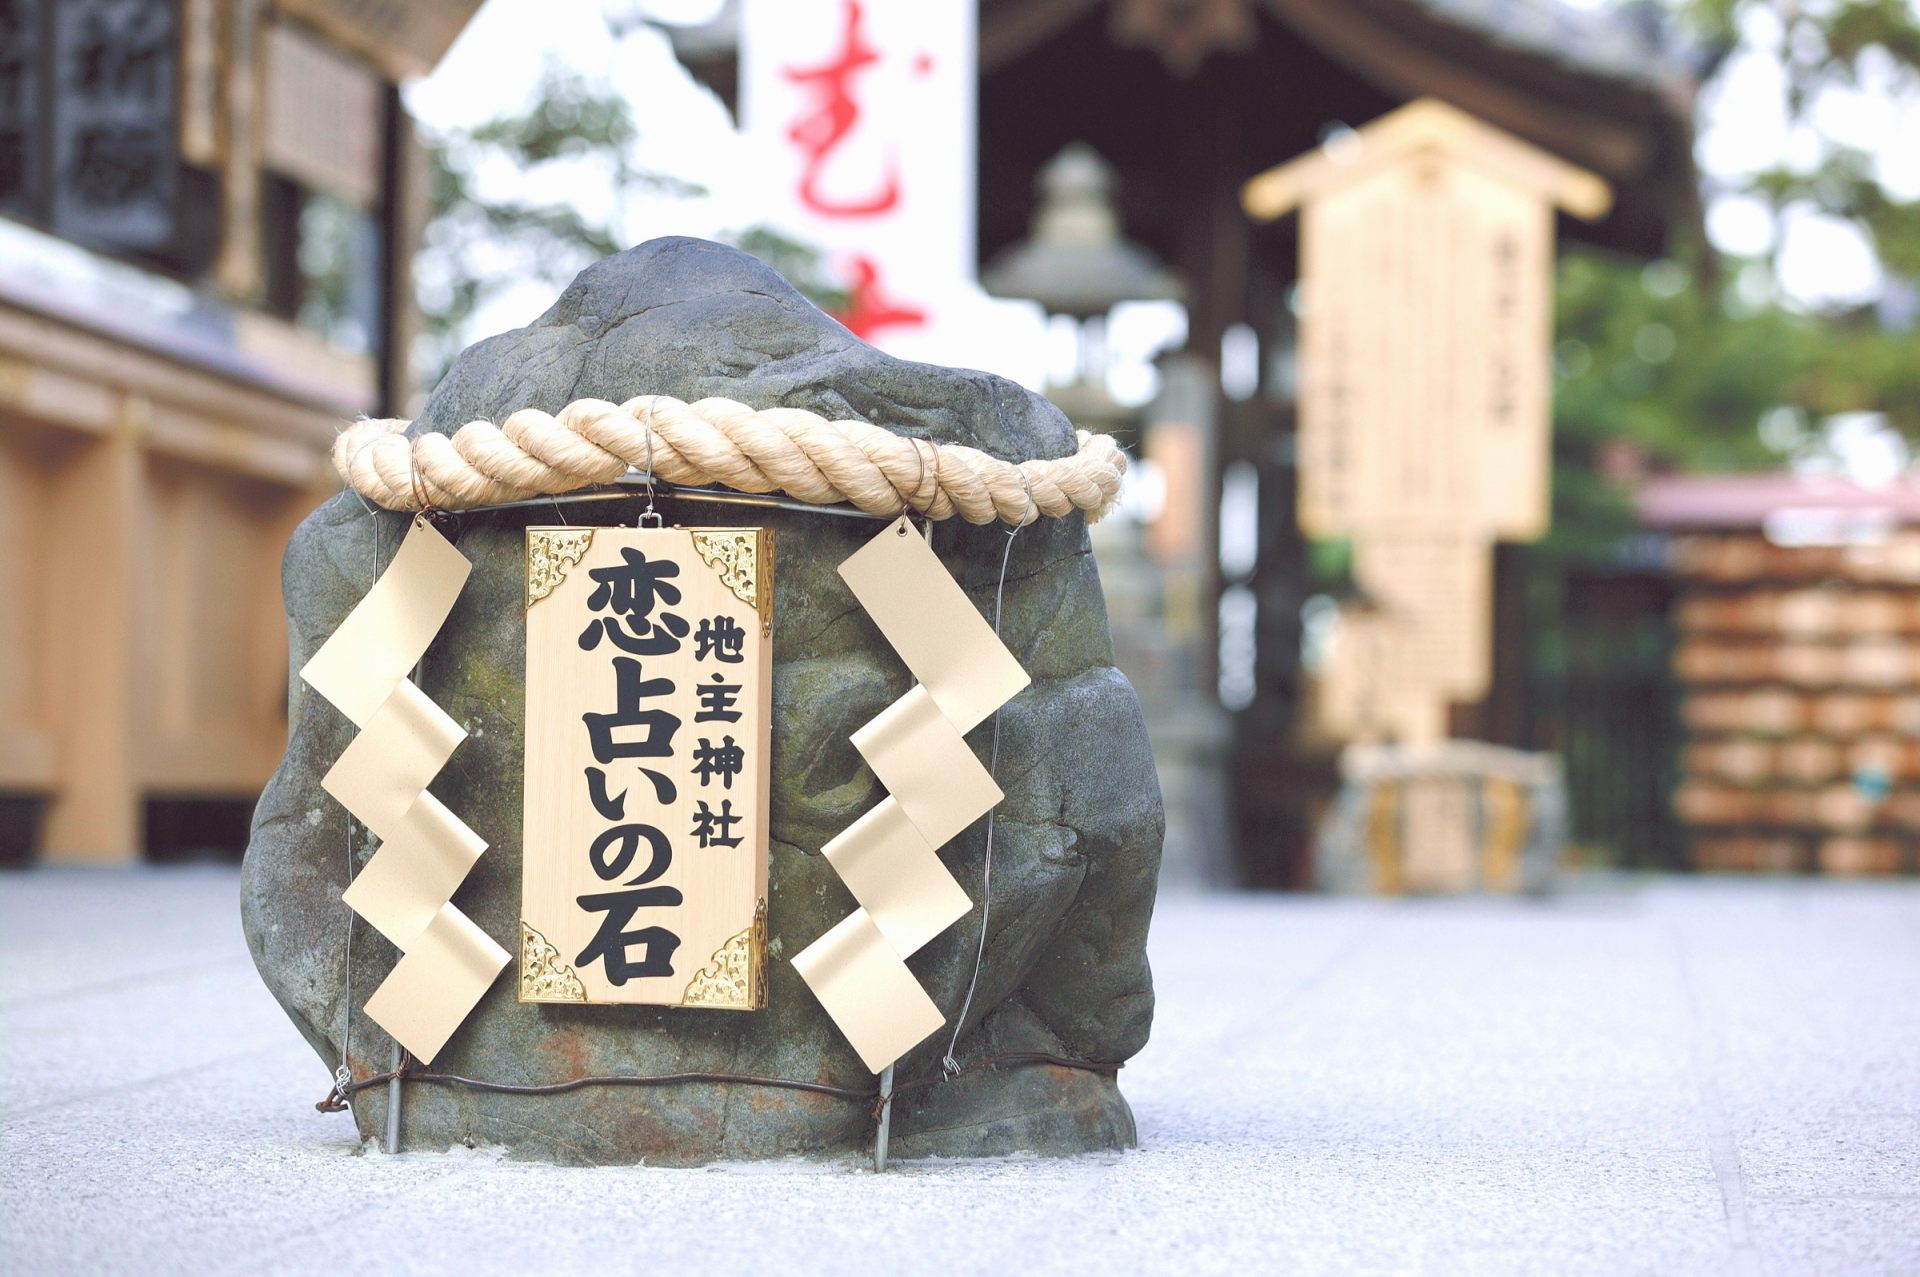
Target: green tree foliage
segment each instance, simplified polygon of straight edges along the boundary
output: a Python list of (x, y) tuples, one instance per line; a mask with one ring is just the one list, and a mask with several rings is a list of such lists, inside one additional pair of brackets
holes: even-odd
[[(1775, 220), (1815, 212), (1850, 222), (1871, 245), (1887, 282), (1880, 303), (1815, 310), (1788, 304), (1778, 284), (1777, 249), (1750, 261), (1717, 255), (1696, 226), (1675, 233), (1671, 258), (1650, 263), (1564, 249), (1557, 277), (1552, 530), (1514, 558), (1524, 586), (1533, 743), (1561, 749), (1576, 780), (1575, 836), (1599, 845), (1623, 836), (1603, 818), (1620, 793), (1604, 776), (1675, 778), (1677, 725), (1660, 719), (1673, 639), (1660, 612), (1662, 575), (1632, 509), (1635, 479), (1648, 473), (1749, 471), (1838, 464), (1838, 441), (1872, 413), (1912, 441), (1920, 441), (1920, 288), (1920, 206), (1896, 198), (1876, 180), (1873, 159), (1821, 133), (1816, 105), (1827, 88), (1920, 95), (1920, 6), (1908, 0), (1668, 0), (1703, 45), (1733, 49), (1746, 27), (1781, 67), (1790, 126), (1819, 145), (1794, 147), (1800, 167), (1778, 167), (1705, 192), (1753, 201)], [(1677, 835), (1655, 820), (1609, 850), (1631, 860), (1666, 856), (1656, 844)], [(1593, 708), (1602, 702), (1637, 707), (1637, 735)]]
[[(478, 126), (429, 138), (430, 214), (416, 266), (424, 324), (419, 363), (427, 386), (436, 382), (468, 339), (471, 319), (481, 306), (514, 284), (533, 278), (559, 288), (587, 264), (625, 248), (621, 232), (633, 200), (644, 194), (699, 195), (701, 188), (636, 166), (630, 158), (639, 133), (627, 100), (561, 66), (548, 66), (527, 109), (498, 116)], [(591, 184), (603, 198), (582, 201), (582, 187)], [(599, 217), (583, 210), (600, 204)], [(504, 196), (489, 187), (513, 190)]]
[[(415, 268), (424, 322), (417, 362), (425, 388), (437, 382), (464, 344), (473, 339), (472, 318), (486, 302), (532, 279), (557, 292), (582, 268), (647, 236), (634, 207), (644, 197), (693, 198), (705, 193), (700, 186), (640, 166), (632, 159), (641, 134), (630, 99), (563, 67), (548, 66), (528, 107), (429, 140), (430, 217)], [(736, 245), (766, 261), (824, 309), (835, 310), (847, 301), (817, 250), (760, 226), (734, 236)]]
[[(1920, 327), (1913, 312), (1920, 307), (1920, 202), (1897, 199), (1875, 178), (1875, 156), (1822, 136), (1817, 160), (1809, 167), (1779, 166), (1756, 175), (1747, 193), (1762, 200), (1776, 217), (1793, 210), (1814, 211), (1848, 221), (1867, 238), (1888, 280), (1886, 304), (1823, 317), (1788, 399), (1817, 420), (1841, 412), (1878, 412), (1909, 440), (1920, 440)], [(1765, 7), (1777, 17), (1788, 110), (1793, 126), (1817, 133), (1819, 96), (1829, 89), (1920, 96), (1920, 6), (1909, 0), (1831, 0), (1823, 5), (1774, 0), (1696, 0), (1692, 16), (1713, 38), (1731, 40), (1745, 10)]]
[(1783, 461), (1758, 428), (1768, 413), (1790, 400), (1820, 338), (1820, 321), (1772, 305), (1749, 310), (1730, 300), (1727, 290), (1700, 280), (1698, 271), (1671, 259), (1645, 265), (1574, 251), (1561, 263), (1556, 292), (1554, 523), (1548, 546), (1573, 561), (1605, 559), (1633, 529), (1630, 492), (1620, 480), (1647, 469), (1718, 471), (1776, 468)]
[[(1736, 194), (1756, 199), (1775, 217), (1812, 210), (1848, 221), (1868, 239), (1887, 279), (1888, 304), (1814, 313), (1789, 306), (1779, 295), (1772, 256), (1746, 261), (1719, 257), (1691, 230), (1675, 236), (1675, 258), (1646, 265), (1575, 250), (1564, 255), (1557, 286), (1555, 526), (1543, 553), (1568, 565), (1614, 558), (1634, 529), (1625, 474), (1641, 470), (1712, 471), (1771, 469), (1815, 457), (1826, 444), (1822, 425), (1844, 413), (1877, 413), (1910, 440), (1920, 440), (1920, 333), (1911, 314), (1920, 274), (1920, 205), (1895, 199), (1875, 178), (1872, 157), (1821, 136), (1816, 163), (1755, 174)], [(1920, 93), (1920, 8), (1905, 0), (1834, 0), (1817, 6), (1784, 0), (1677, 0), (1678, 15), (1702, 44), (1733, 47), (1744, 21), (1771, 11), (1791, 124), (1817, 135), (1815, 105), (1828, 88)]]

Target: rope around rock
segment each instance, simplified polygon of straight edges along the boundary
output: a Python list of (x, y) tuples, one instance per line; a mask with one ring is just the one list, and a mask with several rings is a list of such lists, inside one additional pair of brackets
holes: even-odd
[(501, 424), (472, 421), (451, 435), (425, 432), (409, 440), (404, 420), (366, 419), (349, 426), (336, 440), (332, 458), (344, 481), (366, 499), (391, 510), (465, 509), (558, 494), (614, 482), (632, 470), (650, 472), (665, 484), (690, 486), (721, 485), (748, 493), (779, 493), (812, 504), (849, 503), (868, 513), (887, 516), (911, 509), (938, 521), (957, 515), (973, 525), (1002, 521), (1016, 525), (1080, 510), (1093, 522), (1109, 511), (1119, 492), (1127, 458), (1111, 437), (1080, 431), (1073, 456), (1013, 464), (966, 445), (935, 445), (856, 420), (835, 421), (793, 407), (758, 410), (722, 397), (688, 403), (665, 396), (640, 396), (618, 405), (598, 399), (577, 399), (553, 415), (530, 407), (513, 413)]

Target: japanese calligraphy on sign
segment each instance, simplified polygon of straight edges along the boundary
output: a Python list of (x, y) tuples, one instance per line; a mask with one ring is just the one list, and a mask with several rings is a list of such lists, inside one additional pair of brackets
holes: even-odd
[(650, 1004), (747, 1010), (763, 1007), (769, 792), (772, 534), (764, 529), (534, 528), (527, 529), (527, 626), (525, 815), (519, 996), (522, 1001)]

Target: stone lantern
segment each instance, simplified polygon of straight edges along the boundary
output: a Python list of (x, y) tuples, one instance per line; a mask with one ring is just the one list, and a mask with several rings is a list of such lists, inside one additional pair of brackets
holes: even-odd
[[(1228, 878), (1223, 771), (1226, 725), (1216, 703), (1195, 684), (1197, 626), (1175, 622), (1175, 614), (1194, 610), (1183, 588), (1205, 578), (1186, 553), (1170, 556), (1149, 549), (1139, 513), (1123, 509), (1091, 530), (1113, 637), (1116, 662), (1132, 682), (1145, 708), (1166, 810), (1161, 879), (1163, 886), (1218, 885)], [(1123, 301), (1183, 300), (1182, 284), (1143, 248), (1124, 238), (1112, 203), (1113, 171), (1091, 147), (1074, 142), (1043, 167), (1037, 183), (1039, 202), (1030, 238), (1004, 250), (982, 271), (982, 285), (994, 296), (1035, 301), (1052, 317), (1067, 317), (1077, 325), (1078, 348), (1072, 380), (1045, 388), (1045, 395), (1079, 427), (1132, 441), (1154, 461), (1155, 444), (1141, 439), (1148, 421), (1166, 423), (1188, 445), (1206, 411), (1173, 410), (1173, 401), (1196, 400), (1184, 364), (1171, 369), (1156, 409), (1146, 412), (1117, 403), (1107, 391), (1107, 315)], [(1181, 449), (1190, 464), (1174, 467), (1199, 483), (1204, 465), (1197, 450)], [(1210, 404), (1210, 393), (1202, 387), (1196, 399)]]
[(1000, 252), (982, 271), (981, 284), (993, 296), (1037, 302), (1049, 316), (1071, 317), (1078, 329), (1078, 356), (1073, 381), (1046, 389), (1046, 395), (1082, 428), (1133, 435), (1137, 432), (1138, 414), (1114, 402), (1103, 386), (1107, 368), (1106, 317), (1115, 306), (1125, 301), (1180, 300), (1185, 290), (1145, 249), (1123, 238), (1111, 198), (1114, 186), (1113, 170), (1090, 146), (1078, 142), (1068, 145), (1041, 170), (1036, 186), (1040, 201), (1029, 238)]

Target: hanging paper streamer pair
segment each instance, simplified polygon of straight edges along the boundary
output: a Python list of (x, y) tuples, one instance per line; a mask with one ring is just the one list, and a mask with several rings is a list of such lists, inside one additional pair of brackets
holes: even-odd
[(485, 848), (486, 843), (425, 789), (467, 734), (407, 677), (438, 633), (467, 579), (472, 564), (425, 520), (417, 517), (390, 566), (301, 671), (301, 677), (361, 730), (322, 781), (323, 788), (382, 840), (379, 849), (350, 884), (342, 899), (404, 954), (366, 1004), (367, 1015), (417, 1058), (430, 1062), (508, 962), (509, 954), (448, 901)]
[(919, 682), (851, 737), (889, 795), (825, 846), (822, 852), (861, 906), (793, 959), (795, 967), (870, 1070), (880, 1072), (943, 1025), (944, 1018), (904, 960), (970, 910), (972, 901), (935, 852), (999, 803), (1004, 794), (963, 737), (1031, 682), (1029, 676), (904, 516), (841, 565), (839, 571), (853, 595)]
[[(839, 573), (918, 682), (851, 738), (889, 794), (822, 849), (860, 906), (792, 961), (866, 1065), (877, 1074), (946, 1022), (904, 960), (968, 912), (973, 902), (935, 853), (1000, 802), (1004, 794), (964, 737), (1028, 684), (1030, 677), (904, 517), (842, 564)], [(429, 1063), (509, 962), (509, 954), (449, 902), (486, 844), (426, 789), (467, 734), (407, 677), (443, 625), (472, 565), (423, 519), (417, 519), (390, 567), (301, 671), (301, 677), (361, 729), (321, 784), (383, 842), (342, 898), (404, 954), (366, 1005), (367, 1014), (416, 1057)]]

